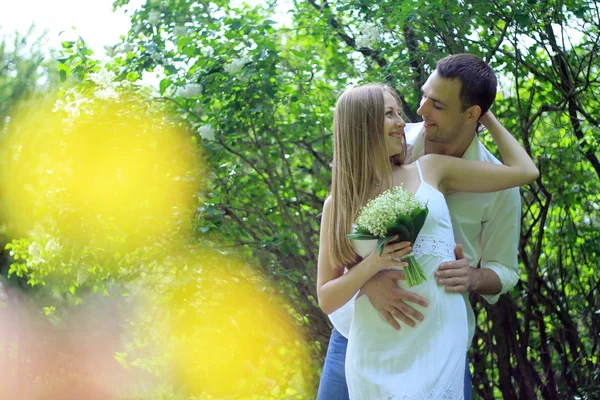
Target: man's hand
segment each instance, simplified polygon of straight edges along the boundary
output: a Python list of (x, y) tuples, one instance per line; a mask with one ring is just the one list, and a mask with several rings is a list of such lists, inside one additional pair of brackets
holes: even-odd
[(469, 292), (472, 288), (473, 270), (470, 266), (468, 261), (464, 256), (462, 247), (459, 243), (455, 248), (455, 253), (456, 261), (453, 261), (442, 263), (434, 275), (439, 285), (446, 286), (445, 290), (448, 292), (457, 293), (464, 293)]
[(365, 294), (371, 303), (395, 330), (400, 330), (400, 325), (397, 320), (403, 321), (412, 328), (415, 324), (413, 318), (420, 321), (423, 320), (423, 315), (406, 303), (414, 303), (427, 307), (427, 301), (414, 293), (401, 289), (397, 285), (397, 280), (405, 280), (405, 276), (403, 271), (393, 270), (385, 270), (379, 272), (363, 285), (361, 292)]

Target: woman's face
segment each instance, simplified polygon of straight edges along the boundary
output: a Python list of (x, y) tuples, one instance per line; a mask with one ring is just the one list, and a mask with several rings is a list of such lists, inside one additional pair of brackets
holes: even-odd
[(384, 130), (386, 145), (388, 152), (388, 156), (404, 153), (404, 147), (405, 137), (404, 128), (406, 124), (399, 113), (399, 106), (394, 96), (386, 91), (384, 91), (384, 105), (385, 109)]

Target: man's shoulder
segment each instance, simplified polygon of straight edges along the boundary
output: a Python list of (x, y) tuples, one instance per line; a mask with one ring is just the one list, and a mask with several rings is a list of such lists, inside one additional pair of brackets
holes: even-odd
[(502, 164), (502, 162), (497, 159), (483, 144), (479, 139), (476, 139), (476, 141), (478, 148), (477, 156), (477, 160), (485, 162), (487, 162), (495, 164)]
[(414, 144), (419, 136), (422, 132), (423, 123), (421, 122), (419, 123), (407, 123), (405, 127), (405, 133), (407, 144), (411, 145), (415, 145)]
[[(492, 192), (494, 200), (502, 202), (507, 202), (506, 206), (510, 206), (510, 203), (518, 203), (520, 206), (520, 191), (518, 187), (513, 187), (496, 192)], [(477, 160), (479, 161), (491, 163), (496, 164), (502, 164), (502, 162), (495, 157), (478, 139), (476, 139), (478, 147)]]

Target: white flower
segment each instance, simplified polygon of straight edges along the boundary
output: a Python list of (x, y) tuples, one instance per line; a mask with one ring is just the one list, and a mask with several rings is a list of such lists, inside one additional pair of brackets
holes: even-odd
[(161, 19), (161, 14), (159, 11), (153, 10), (149, 12), (148, 20), (150, 24), (154, 26), (158, 25)]
[(201, 137), (206, 140), (214, 140), (215, 135), (215, 131), (213, 127), (209, 124), (201, 126), (198, 130), (198, 132)]
[(173, 30), (173, 34), (176, 36), (186, 36), (187, 34), (187, 28), (184, 26), (176, 26)]
[(51, 254), (57, 253), (61, 248), (60, 243), (55, 239), (51, 239), (46, 243), (45, 250), (45, 251)]
[(45, 261), (42, 257), (43, 251), (42, 247), (39, 244), (34, 242), (28, 248), (29, 258), (27, 264), (30, 265), (35, 265), (41, 263)]
[(185, 98), (191, 98), (196, 97), (200, 95), (202, 91), (202, 85), (195, 83), (190, 83), (176, 89), (175, 96)]
[(120, 44), (122, 45), (117, 46), (114, 52), (115, 52), (115, 54), (125, 53), (125, 54), (131, 51), (133, 51), (133, 46), (125, 44)]
[(208, 58), (209, 58), (213, 57), (214, 53), (214, 49), (210, 46), (205, 46), (207, 47), (203, 47), (201, 51), (204, 56)]
[(361, 35), (357, 37), (355, 41), (357, 47), (362, 48), (360, 47), (364, 47), (366, 48), (371, 47), (371, 42), (366, 36), (362, 35)]
[(251, 61), (250, 57), (246, 55), (241, 58), (234, 58), (231, 62), (231, 63), (224, 66), (225, 73), (226, 72), (230, 74), (236, 74), (242, 70), (245, 65), (246, 64)]
[(156, 63), (158, 64), (162, 62), (163, 60), (162, 54), (160, 53), (153, 53), (151, 56), (152, 60)]
[(113, 89), (115, 88), (108, 87), (107, 88), (103, 88), (95, 90), (95, 96), (100, 99), (105, 100), (111, 100), (109, 99), (118, 100), (119, 98), (119, 94)]
[(66, 102), (60, 99), (57, 100), (54, 105), (53, 112), (63, 111), (68, 115), (64, 120), (67, 124), (71, 124), (74, 120), (80, 116), (80, 112), (83, 105), (91, 103), (91, 100), (85, 97), (81, 94), (73, 89), (69, 89), (65, 94)]
[(53, 112), (57, 112), (65, 109), (65, 101), (64, 103), (61, 99), (57, 99), (54, 105)]
[(114, 72), (110, 71), (109, 72), (106, 68), (102, 68), (99, 72), (92, 73), (88, 76), (90, 80), (98, 85), (103, 86), (107, 86), (112, 85), (116, 76)]
[(410, 215), (416, 208), (423, 209), (427, 207), (412, 194), (406, 191), (400, 186), (398, 186), (386, 191), (374, 199), (368, 202), (365, 206), (361, 208), (360, 214), (356, 222), (358, 227), (367, 231), (376, 236), (385, 237), (387, 230), (387, 225), (391, 222), (395, 221), (399, 215)]
[(358, 24), (358, 28), (361, 33), (356, 39), (355, 42), (358, 47), (372, 47), (372, 45), (380, 41), (380, 32), (378, 27), (375, 23), (369, 22), (362, 22)]
[(115, 49), (113, 46), (107, 45), (104, 47), (105, 52), (108, 57), (113, 57), (116, 53)]
[(115, 80), (116, 76), (115, 73), (104, 68), (98, 72), (90, 74), (89, 79), (95, 83), (98, 87), (95, 93), (96, 97), (104, 100), (113, 99), (117, 100), (119, 98), (119, 94), (117, 93), (116, 88), (121, 84)]

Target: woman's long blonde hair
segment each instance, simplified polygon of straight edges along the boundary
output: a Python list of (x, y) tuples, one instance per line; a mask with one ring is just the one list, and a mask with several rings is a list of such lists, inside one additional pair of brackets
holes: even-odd
[(349, 268), (358, 262), (359, 258), (351, 247), (350, 240), (345, 237), (352, 231), (352, 225), (358, 216), (360, 209), (376, 191), (378, 183), (380, 190), (391, 187), (392, 177), (391, 163), (402, 164), (406, 154), (406, 142), (402, 154), (389, 158), (384, 133), (385, 106), (384, 101), (384, 91), (393, 95), (400, 105), (399, 97), (392, 88), (381, 84), (369, 84), (346, 90), (339, 98), (336, 104), (334, 118), (334, 151), (332, 171), (332, 211), (329, 223), (329, 240), (332, 250), (330, 257), (333, 268), (344, 266)]

